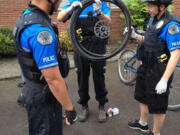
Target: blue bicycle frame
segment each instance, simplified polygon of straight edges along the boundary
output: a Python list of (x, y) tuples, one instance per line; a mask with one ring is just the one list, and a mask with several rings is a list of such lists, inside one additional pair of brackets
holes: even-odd
[(130, 58), (124, 65), (124, 69), (131, 71), (134, 73), (138, 72), (137, 71), (133, 66), (136, 62), (136, 60), (132, 63), (129, 65), (128, 64), (134, 59), (136, 59), (136, 54), (134, 54), (133, 57)]

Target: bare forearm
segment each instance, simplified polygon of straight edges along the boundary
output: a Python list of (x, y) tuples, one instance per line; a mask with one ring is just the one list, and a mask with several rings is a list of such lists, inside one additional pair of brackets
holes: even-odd
[(177, 52), (171, 53), (171, 56), (169, 60), (165, 71), (162, 77), (163, 78), (168, 80), (174, 71), (176, 67), (176, 63), (177, 64), (180, 57), (180, 49), (178, 50), (175, 51)]
[(62, 81), (61, 79), (59, 80), (53, 80), (48, 82), (49, 87), (51, 91), (56, 98), (62, 105), (65, 109), (66, 110), (72, 110), (73, 108), (73, 106), (67, 91), (67, 88), (65, 83), (63, 79)]
[(57, 19), (59, 22), (63, 22), (67, 17), (68, 19), (69, 13), (67, 10), (62, 10), (64, 11), (60, 11), (58, 14)]
[(106, 20), (110, 22), (111, 20), (111, 19), (108, 15), (104, 15), (102, 12), (101, 14), (98, 18), (101, 20)]

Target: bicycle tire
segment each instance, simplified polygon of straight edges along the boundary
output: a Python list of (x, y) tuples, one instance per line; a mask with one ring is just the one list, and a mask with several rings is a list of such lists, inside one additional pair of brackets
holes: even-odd
[(174, 77), (172, 82), (172, 86), (171, 87), (173, 88), (170, 88), (170, 93), (169, 97), (168, 110), (173, 111), (175, 111), (180, 110), (180, 77), (179, 79), (180, 73), (180, 65), (178, 64), (177, 63), (176, 68), (174, 72)]
[(168, 105), (168, 110), (171, 111), (175, 111), (180, 110), (180, 104), (176, 104), (178, 105)]
[[(131, 84), (135, 81), (136, 77), (136, 73), (124, 68), (125, 62), (126, 64), (128, 60), (129, 61), (135, 54), (135, 51), (131, 49), (125, 49), (125, 50), (121, 52), (118, 62), (118, 74), (120, 81), (126, 85), (133, 85)], [(133, 64), (134, 62), (133, 67), (136, 71), (139, 66), (140, 64), (140, 61), (137, 60), (135, 56), (130, 62), (131, 64), (133, 61)]]
[(73, 13), (70, 22), (70, 38), (72, 43), (77, 51), (83, 56), (89, 59), (94, 60), (105, 60), (110, 58), (114, 56), (120, 52), (125, 46), (127, 43), (131, 33), (131, 20), (129, 12), (127, 8), (121, 0), (100, 0), (102, 1), (111, 3), (118, 7), (122, 12), (124, 14), (127, 30), (128, 28), (128, 32), (124, 35), (124, 37), (122, 41), (116, 49), (109, 54), (100, 54), (92, 52), (83, 47), (82, 46), (79, 42), (79, 39), (76, 33), (77, 28), (76, 27), (78, 24), (78, 19), (81, 13), (85, 8), (94, 3), (94, 1), (92, 0), (85, 0), (87, 1), (82, 1), (83, 8), (78, 7)]
[(178, 64), (177, 63), (176, 68), (179, 68), (180, 70), (180, 64)]

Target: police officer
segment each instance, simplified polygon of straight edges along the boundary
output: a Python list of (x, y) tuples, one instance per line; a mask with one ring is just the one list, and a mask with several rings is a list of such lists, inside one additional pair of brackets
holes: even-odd
[[(89, 91), (89, 82), (90, 68), (92, 68), (93, 78), (96, 96), (96, 100), (99, 102), (98, 113), (98, 121), (101, 122), (105, 122), (106, 120), (106, 113), (104, 107), (105, 103), (108, 102), (107, 95), (107, 91), (105, 87), (105, 78), (104, 74), (106, 69), (106, 66), (105, 61), (95, 62), (83, 57), (75, 50), (74, 52), (75, 68), (77, 72), (77, 76), (79, 89), (78, 92), (80, 98), (78, 102), (78, 103), (82, 105), (81, 114), (80, 112), (79, 119), (82, 123), (83, 122), (87, 120), (89, 114), (88, 103), (89, 98), (90, 100)], [(104, 39), (98, 38), (95, 36), (94, 29), (94, 25), (100, 20), (105, 20), (109, 22), (111, 20), (109, 16), (110, 16), (110, 10), (106, 2), (102, 2), (99, 0), (95, 0), (95, 3), (86, 8), (81, 14), (79, 18), (78, 26), (78, 29), (82, 30), (83, 41), (81, 42), (83, 46), (87, 49), (92, 52), (101, 53), (105, 53), (106, 49), (105, 45), (106, 45), (108, 39)], [(74, 8), (79, 6), (82, 7), (80, 0), (69, 0), (69, 3), (64, 8), (61, 12), (59, 12), (57, 19), (61, 22), (66, 22), (64, 21), (71, 17), (69, 16), (71, 15)]]
[[(172, 80), (172, 75), (180, 56), (180, 23), (179, 19), (174, 16), (167, 11), (167, 6), (173, 2), (173, 0), (141, 0), (147, 3), (147, 10), (151, 17), (147, 26), (145, 36), (138, 35), (132, 28), (131, 38), (132, 37), (142, 42), (138, 52), (139, 59), (142, 60), (142, 65), (138, 68), (137, 73), (136, 85), (135, 90), (135, 98), (140, 104), (140, 119), (133, 122), (129, 122), (128, 126), (133, 129), (138, 129), (142, 131), (146, 132), (145, 135), (160, 135), (160, 131), (163, 125), (165, 119), (168, 103), (168, 97), (170, 92), (169, 90), (169, 86)], [(153, 127), (152, 131), (149, 131), (147, 122), (149, 113), (153, 115)]]
[(17, 21), (14, 28), (13, 34), (15, 38), (15, 45), (18, 58), (19, 62), (21, 68), (26, 82), (23, 88), (23, 94), (25, 98), (25, 102), (28, 115), (29, 131), (29, 135), (62, 135), (62, 112), (61, 105), (65, 108), (66, 112), (66, 123), (69, 125), (73, 123), (77, 119), (77, 115), (69, 97), (65, 83), (61, 75), (58, 65), (59, 62), (57, 58), (58, 43), (58, 39), (55, 26), (51, 24), (51, 20), (48, 15), (52, 15), (55, 10), (56, 12), (61, 1), (62, 0), (34, 0), (31, 2), (29, 2), (28, 7), (23, 13)]

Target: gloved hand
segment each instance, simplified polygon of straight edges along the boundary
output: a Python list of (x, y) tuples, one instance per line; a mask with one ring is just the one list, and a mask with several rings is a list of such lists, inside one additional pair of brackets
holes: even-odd
[(66, 109), (65, 114), (67, 119), (70, 124), (73, 124), (77, 119), (77, 114), (74, 108), (72, 111), (67, 111)]
[(161, 79), (157, 84), (155, 89), (157, 94), (161, 94), (166, 92), (167, 88), (167, 86), (168, 80), (167, 80), (163, 78), (161, 78)]
[(101, 10), (102, 4), (101, 0), (94, 0), (95, 2), (93, 5), (94, 12), (95, 12), (98, 17), (101, 13)]
[(65, 10), (68, 12), (72, 12), (74, 9), (75, 8), (79, 6), (82, 8), (82, 3), (78, 1), (74, 1), (70, 7)]
[[(132, 25), (131, 27), (132, 31), (131, 32), (131, 38), (135, 39), (137, 36), (138, 35), (135, 31), (134, 27)], [(127, 33), (128, 32), (127, 27), (126, 27), (123, 33), (123, 35)]]

